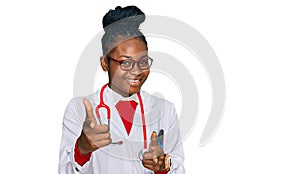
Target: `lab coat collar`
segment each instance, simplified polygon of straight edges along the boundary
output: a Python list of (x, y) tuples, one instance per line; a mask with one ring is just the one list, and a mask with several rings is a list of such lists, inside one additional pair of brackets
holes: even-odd
[(110, 96), (111, 96), (111, 100), (114, 105), (116, 105), (120, 100), (127, 101), (133, 100), (134, 101), (137, 103), (139, 103), (138, 97), (137, 94), (134, 94), (129, 97), (124, 97), (121, 95), (112, 90), (109, 86), (108, 88), (107, 86), (106, 91), (109, 97)]
[[(139, 102), (137, 94), (134, 94), (129, 97), (124, 97), (117, 93), (112, 90), (111, 88), (107, 87), (104, 92), (104, 102), (108, 105), (110, 105), (111, 113), (112, 114), (111, 119), (111, 126), (113, 127), (111, 131), (117, 134), (114, 135), (118, 135), (122, 137), (123, 141), (131, 136), (132, 132), (133, 134), (137, 128), (138, 127), (134, 124), (133, 124), (131, 129), (131, 133), (128, 135), (124, 126), (119, 126), (122, 125), (123, 125), (123, 123), (120, 116), (116, 117), (115, 117), (113, 113), (118, 113), (118, 112), (115, 106), (120, 100), (124, 100), (126, 101), (133, 100), (139, 104)], [(138, 106), (135, 113), (140, 113), (140, 110)], [(136, 121), (136, 119), (139, 119), (139, 117), (134, 117), (133, 123), (137, 122)], [(111, 137), (116, 140), (117, 140), (116, 137)]]

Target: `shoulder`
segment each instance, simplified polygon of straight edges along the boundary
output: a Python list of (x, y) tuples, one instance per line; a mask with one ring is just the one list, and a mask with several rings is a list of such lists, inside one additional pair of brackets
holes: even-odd
[(74, 97), (70, 100), (69, 104), (83, 104), (83, 100), (84, 98), (88, 99), (91, 104), (96, 102), (97, 101), (97, 97), (98, 91), (95, 92), (86, 96), (80, 96)]
[(91, 94), (86, 96), (80, 96), (72, 98), (69, 102), (67, 106), (67, 109), (71, 109), (77, 111), (79, 111), (84, 110), (84, 106), (83, 101), (84, 98), (88, 99), (89, 101), (92, 105), (96, 105), (95, 104), (97, 100), (97, 92), (95, 92)]
[(89, 100), (92, 105), (95, 105), (95, 99), (96, 93), (94, 93), (87, 96), (80, 96), (72, 98), (67, 105), (66, 108), (64, 116), (64, 119), (69, 120), (77, 120), (77, 122), (81, 122), (84, 119), (85, 115), (85, 107), (83, 103), (83, 99), (85, 98)]

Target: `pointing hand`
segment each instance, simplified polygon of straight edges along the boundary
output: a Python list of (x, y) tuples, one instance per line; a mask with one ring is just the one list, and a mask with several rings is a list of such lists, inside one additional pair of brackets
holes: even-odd
[(149, 151), (144, 153), (144, 157), (142, 161), (143, 166), (155, 172), (163, 170), (165, 167), (165, 162), (164, 164), (165, 159), (163, 150), (159, 145), (157, 141), (157, 133), (154, 131), (153, 131), (151, 136), (151, 140), (150, 145), (148, 150)]
[(99, 148), (109, 145), (111, 142), (111, 140), (108, 126), (106, 125), (97, 125), (97, 122), (93, 113), (93, 109), (92, 106), (89, 101), (85, 98), (83, 100), (86, 112), (86, 118), (83, 124), (83, 126), (81, 134), (78, 139), (78, 146), (81, 154), (87, 154), (96, 150)]

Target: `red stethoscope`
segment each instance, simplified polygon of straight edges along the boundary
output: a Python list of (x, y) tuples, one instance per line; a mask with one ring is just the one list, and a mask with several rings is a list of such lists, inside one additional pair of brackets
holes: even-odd
[[(102, 108), (105, 108), (107, 112), (108, 126), (110, 129), (110, 124), (111, 112), (109, 106), (104, 103), (103, 96), (104, 90), (108, 85), (109, 84), (105, 84), (101, 89), (100, 94), (100, 102), (98, 106), (96, 108), (96, 114), (99, 121), (101, 124), (100, 119), (100, 114), (99, 110)], [(140, 93), (139, 91), (137, 94), (139, 101), (141, 111), (142, 123), (143, 132), (144, 144), (144, 149), (147, 149), (147, 141), (146, 126), (145, 121), (144, 108), (142, 100)], [(118, 141), (116, 142), (111, 142), (111, 144), (117, 144), (122, 145), (123, 143), (123, 141)]]

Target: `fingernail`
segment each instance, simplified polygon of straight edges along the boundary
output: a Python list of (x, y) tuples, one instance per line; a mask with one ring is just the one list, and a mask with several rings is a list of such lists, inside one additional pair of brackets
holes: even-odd
[(90, 124), (90, 128), (94, 128), (95, 125), (94, 122), (91, 122)]

